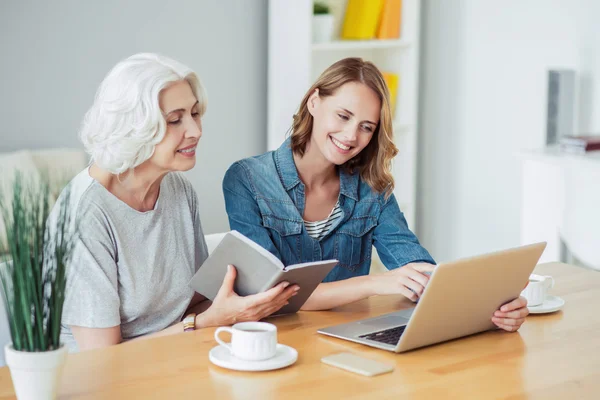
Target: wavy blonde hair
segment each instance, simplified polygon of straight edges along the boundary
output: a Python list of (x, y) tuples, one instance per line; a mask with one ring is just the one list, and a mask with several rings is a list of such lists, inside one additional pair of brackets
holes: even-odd
[(373, 189), (379, 193), (385, 193), (386, 199), (392, 194), (394, 187), (394, 180), (391, 170), (391, 162), (398, 152), (393, 140), (392, 118), (388, 88), (381, 73), (373, 63), (357, 58), (345, 58), (335, 63), (325, 70), (307, 92), (301, 102), (298, 111), (294, 116), (291, 131), (291, 150), (302, 157), (312, 136), (313, 118), (308, 109), (308, 100), (317, 88), (321, 97), (332, 96), (343, 85), (350, 82), (359, 82), (365, 84), (377, 94), (381, 102), (380, 120), (368, 145), (356, 156), (345, 163), (341, 167), (352, 173), (358, 172), (363, 180)]

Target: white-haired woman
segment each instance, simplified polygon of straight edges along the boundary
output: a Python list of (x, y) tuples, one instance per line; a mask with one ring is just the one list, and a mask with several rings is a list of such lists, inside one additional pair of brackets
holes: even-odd
[(182, 317), (186, 316), (185, 330), (263, 318), (282, 307), (298, 288), (283, 283), (264, 293), (246, 297), (238, 297), (233, 290), (236, 269), (231, 267), (215, 300), (210, 306), (187, 285), (208, 254), (201, 226), (199, 205), (194, 189), (180, 172), (188, 170), (195, 166), (195, 150), (202, 133), (201, 119), (206, 108), (206, 94), (195, 73), (187, 67), (171, 59), (153, 54), (137, 54), (118, 63), (109, 73), (100, 86), (93, 104), (85, 117), (81, 131), (81, 139), (91, 158), (91, 165), (76, 176), (69, 184), (72, 202), (79, 222), (77, 240), (69, 269), (62, 323), (61, 340), (73, 351), (109, 346), (127, 340), (184, 332)]

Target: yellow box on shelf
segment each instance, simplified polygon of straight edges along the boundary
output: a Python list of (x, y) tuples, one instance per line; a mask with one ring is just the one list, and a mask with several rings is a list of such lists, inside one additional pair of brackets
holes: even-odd
[(384, 0), (348, 0), (341, 38), (346, 39), (362, 40), (375, 38), (379, 23), (384, 2)]
[(399, 75), (394, 73), (386, 72), (381, 72), (387, 85), (390, 96), (390, 105), (392, 112), (392, 116), (394, 116), (396, 109), (396, 105), (397, 97), (399, 82)]
[(379, 39), (394, 39), (400, 37), (401, 27), (402, 0), (385, 0), (376, 36)]

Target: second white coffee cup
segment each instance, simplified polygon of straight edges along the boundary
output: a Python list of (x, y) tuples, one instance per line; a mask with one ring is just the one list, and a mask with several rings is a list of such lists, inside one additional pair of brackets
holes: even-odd
[[(274, 357), (276, 353), (277, 343), (277, 327), (273, 324), (262, 322), (244, 322), (235, 324), (231, 327), (219, 327), (215, 332), (214, 337), (219, 344), (227, 348), (233, 356), (242, 360), (253, 361), (259, 361), (268, 359)], [(231, 343), (227, 343), (220, 339), (219, 334), (224, 331), (229, 332), (232, 334)]]
[(554, 279), (550, 276), (545, 276), (533, 274), (530, 276), (528, 284), (521, 294), (528, 300), (528, 306), (536, 306), (541, 305), (544, 301), (547, 295), (549, 289), (553, 288), (554, 284)]

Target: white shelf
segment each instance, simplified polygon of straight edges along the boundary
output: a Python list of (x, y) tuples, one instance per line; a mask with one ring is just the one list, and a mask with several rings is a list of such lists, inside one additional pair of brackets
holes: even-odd
[(517, 153), (518, 156), (526, 160), (530, 160), (543, 161), (553, 163), (561, 163), (567, 160), (576, 161), (580, 160), (593, 162), (596, 166), (600, 160), (600, 151), (591, 151), (579, 154), (562, 151), (559, 145), (550, 145), (539, 149), (535, 149), (523, 150)]
[(392, 39), (390, 40), (340, 40), (324, 43), (312, 44), (312, 50), (315, 51), (356, 50), (383, 49), (410, 48), (410, 42), (400, 39)]
[(394, 121), (393, 124), (393, 128), (394, 134), (404, 134), (410, 132), (412, 129), (412, 125), (398, 122), (399, 121)]

